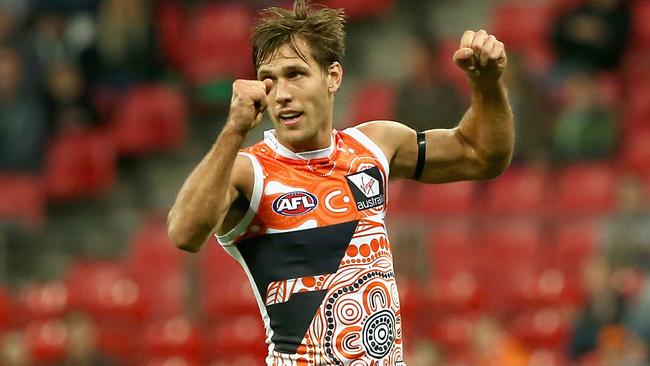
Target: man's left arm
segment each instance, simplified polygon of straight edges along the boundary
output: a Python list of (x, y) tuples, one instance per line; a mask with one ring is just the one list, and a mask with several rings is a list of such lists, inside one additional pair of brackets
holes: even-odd
[(471, 105), (457, 127), (452, 129), (432, 129), (424, 132), (425, 150), (422, 173), (419, 177), (415, 177), (418, 155), (418, 143), (415, 131), (402, 124), (390, 121), (377, 121), (363, 124), (358, 127), (380, 146), (390, 161), (391, 169), (391, 177), (413, 179), (426, 183), (439, 183), (463, 180), (491, 179), (502, 173), (510, 163), (514, 142), (514, 122), (506, 91), (501, 80), (507, 61), (504, 45), (493, 36), (481, 30), (477, 32), (467, 31), (462, 37), (459, 48), (454, 55), (454, 62), (467, 73), (472, 91)]

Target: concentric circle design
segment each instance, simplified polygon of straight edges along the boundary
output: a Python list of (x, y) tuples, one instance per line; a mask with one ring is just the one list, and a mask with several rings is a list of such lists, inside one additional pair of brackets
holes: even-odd
[(374, 314), (369, 318), (366, 321), (363, 327), (363, 336), (362, 341), (368, 355), (376, 359), (380, 359), (386, 356), (391, 350), (396, 338), (396, 321), (395, 316), (390, 310), (384, 310)]
[(335, 313), (342, 324), (347, 326), (357, 324), (362, 320), (363, 314), (363, 308), (358, 302), (353, 299), (344, 299), (339, 302), (335, 304)]

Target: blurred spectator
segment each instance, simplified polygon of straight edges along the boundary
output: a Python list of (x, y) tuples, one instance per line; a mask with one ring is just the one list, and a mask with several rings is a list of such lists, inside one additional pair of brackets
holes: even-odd
[(30, 358), (29, 350), (25, 340), (23, 332), (19, 331), (13, 331), (4, 335), (0, 340), (0, 364), (4, 366), (28, 366), (32, 365)]
[(421, 339), (415, 342), (414, 342), (412, 355), (409, 358), (409, 366), (436, 366), (441, 365), (441, 357), (440, 352), (436, 346), (430, 341), (426, 339)]
[(645, 184), (640, 178), (634, 175), (627, 175), (619, 179), (617, 191), (617, 210), (607, 221), (607, 236), (605, 247), (608, 256), (615, 266), (632, 266), (641, 268), (650, 272), (650, 201), (647, 196)]
[(15, 49), (0, 46), (0, 170), (30, 170), (38, 168), (46, 141), (46, 129), (42, 107), (39, 100), (25, 90), (23, 81), (22, 58)]
[(645, 342), (650, 344), (650, 314), (648, 310), (650, 307), (650, 280), (646, 272), (645, 277), (638, 294), (630, 302), (627, 310), (624, 316), (624, 325), (629, 329), (633, 331), (641, 337)]
[(89, 317), (81, 313), (74, 313), (67, 316), (66, 323), (68, 330), (66, 360), (65, 365), (84, 366), (104, 366), (113, 365), (114, 363), (101, 353), (98, 347), (98, 336), (96, 327)]
[(1, 6), (0, 4), (0, 45), (6, 44), (13, 40), (15, 33), (16, 24), (14, 16), (9, 7)]
[(499, 322), (489, 317), (483, 317), (477, 321), (474, 329), (472, 345), (472, 351), (473, 361), (471, 364), (477, 366), (491, 366), (495, 365), (504, 366), (528, 366), (528, 360), (529, 356), (523, 346), (518, 343), (515, 339), (504, 330)]
[(564, 88), (565, 98), (564, 106), (560, 112), (555, 126), (554, 139), (554, 157), (560, 161), (590, 160), (607, 158), (611, 157), (616, 146), (619, 129), (614, 118), (614, 113), (602, 103), (595, 79), (591, 74), (582, 72), (572, 75), (566, 80)]
[(516, 117), (516, 146), (515, 153), (513, 158), (515, 162), (522, 163), (547, 162), (551, 156), (552, 136), (552, 123), (555, 113), (552, 102), (546, 92), (544, 84), (533, 75), (527, 68), (521, 57), (517, 53), (509, 55), (508, 68), (504, 75), (505, 83), (508, 87), (508, 94), (513, 112)]
[(87, 80), (92, 83), (97, 82), (109, 87), (118, 88), (128, 87), (134, 82), (151, 79), (159, 73), (158, 57), (151, 13), (148, 2), (144, 0), (106, 0), (101, 3), (99, 8), (96, 45), (82, 55), (82, 65)]
[(598, 347), (592, 356), (591, 361), (587, 364), (592, 365), (595, 359), (597, 365), (604, 366), (644, 366), (648, 365), (648, 348), (638, 336), (638, 335), (620, 326), (608, 326), (602, 330), (598, 336)]
[(54, 9), (43, 9), (37, 14), (26, 39), (20, 41), (23, 45), (26, 58), (26, 63), (25, 67), (28, 72), (29, 81), (40, 87), (44, 86), (45, 81), (48, 69), (51, 65), (63, 62), (73, 61), (74, 55), (66, 41), (65, 34), (67, 19), (63, 13)]
[(584, 276), (584, 286), (588, 299), (575, 322), (572, 337), (570, 341), (568, 353), (570, 359), (579, 360), (596, 349), (598, 345), (598, 338), (602, 329), (611, 325), (621, 324), (625, 308), (625, 299), (622, 293), (611, 283), (610, 278), (612, 272), (610, 263), (603, 257), (596, 257), (586, 266)]
[(558, 57), (554, 72), (560, 80), (574, 72), (585, 69), (591, 71), (616, 69), (627, 44), (630, 33), (630, 11), (626, 0), (587, 0), (559, 17), (554, 25), (553, 32), (553, 44)]
[(408, 48), (406, 53), (409, 57), (407, 78), (401, 84), (398, 91), (396, 114), (396, 119), (417, 131), (422, 131), (434, 128), (452, 128), (457, 126), (467, 105), (456, 89), (450, 84), (445, 82), (436, 64), (437, 58), (437, 49), (434, 40), (427, 36), (419, 34), (408, 40)]
[(55, 133), (61, 130), (79, 129), (90, 125), (95, 119), (95, 115), (89, 98), (85, 88), (83, 77), (81, 72), (75, 64), (67, 63), (55, 64), (50, 68), (47, 83), (46, 98), (50, 132)]

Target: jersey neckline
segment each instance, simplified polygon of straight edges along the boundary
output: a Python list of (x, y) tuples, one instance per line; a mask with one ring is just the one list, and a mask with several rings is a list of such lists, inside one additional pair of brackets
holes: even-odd
[(288, 148), (280, 143), (275, 134), (275, 129), (271, 129), (264, 132), (264, 143), (279, 157), (298, 163), (309, 163), (334, 160), (336, 151), (337, 151), (338, 139), (335, 138), (336, 134), (336, 130), (332, 129), (330, 145), (326, 148), (315, 150), (298, 153), (292, 151)]

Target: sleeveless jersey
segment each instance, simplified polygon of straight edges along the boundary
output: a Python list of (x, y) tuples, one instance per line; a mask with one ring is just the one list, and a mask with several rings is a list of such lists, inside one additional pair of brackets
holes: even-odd
[(276, 366), (329, 365), (371, 366), (404, 366), (400, 306), (391, 252), (384, 221), (389, 171), (388, 161), (379, 147), (358, 129), (350, 128), (342, 131), (332, 130), (332, 147), (318, 158), (294, 153), (279, 143), (272, 130), (265, 132), (264, 140), (239, 152), (250, 159), (254, 172), (254, 185), (248, 213), (231, 231), (216, 238), (226, 251), (240, 263), (250, 280), (265, 326), (268, 349), (266, 364)]

